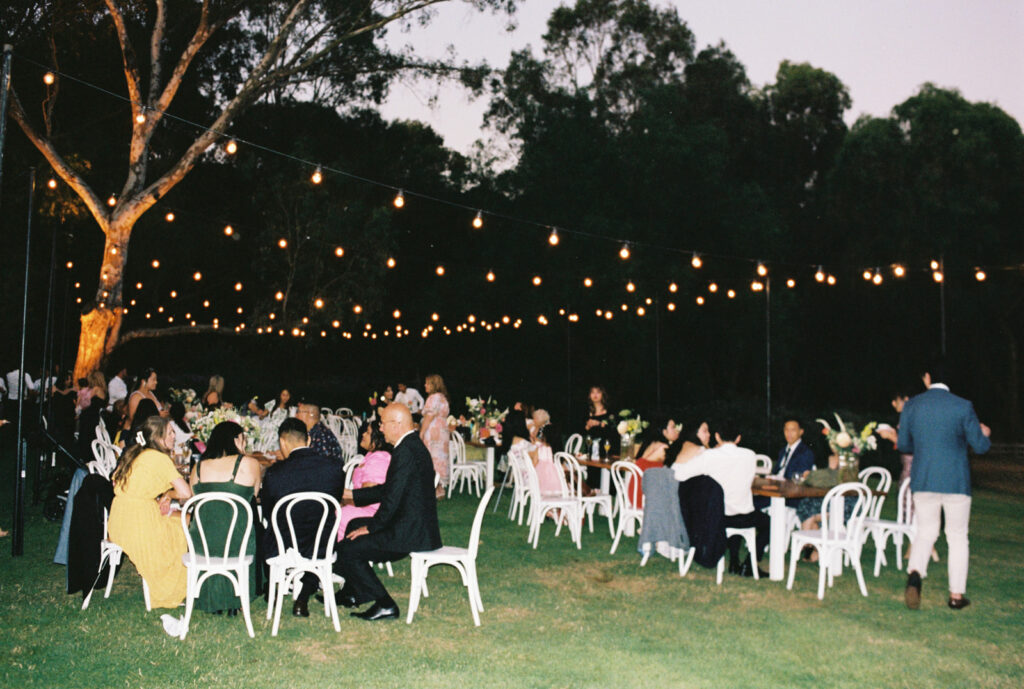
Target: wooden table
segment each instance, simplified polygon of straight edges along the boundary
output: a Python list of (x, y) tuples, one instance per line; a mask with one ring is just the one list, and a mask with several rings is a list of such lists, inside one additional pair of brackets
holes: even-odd
[(580, 465), (600, 469), (600, 492), (607, 495), (610, 494), (610, 470), (613, 463), (620, 460), (618, 455), (613, 455), (606, 459), (591, 459), (585, 456), (581, 457), (577, 455), (577, 460)]
[[(769, 579), (780, 582), (785, 576), (785, 558), (789, 540), (789, 531), (787, 527), (786, 499), (800, 498), (823, 497), (829, 492), (830, 488), (815, 487), (784, 480), (773, 479), (755, 476), (751, 490), (753, 494), (770, 498), (769, 516), (771, 521), (769, 547)], [(885, 495), (885, 492), (873, 491), (875, 495)], [(833, 517), (842, 520), (843, 514), (838, 514)], [(842, 570), (837, 568), (837, 572)]]
[(486, 470), (486, 479), (485, 490), (489, 487), (494, 485), (494, 479), (495, 457), (496, 453), (494, 444), (486, 444), (476, 440), (468, 440), (465, 445), (477, 448), (482, 448), (485, 450)]

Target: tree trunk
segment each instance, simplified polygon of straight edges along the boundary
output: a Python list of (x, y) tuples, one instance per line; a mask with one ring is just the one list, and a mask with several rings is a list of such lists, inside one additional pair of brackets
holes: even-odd
[(107, 227), (103, 261), (100, 270), (100, 278), (92, 308), (87, 309), (81, 316), (81, 331), (74, 373), (76, 380), (102, 367), (106, 357), (118, 344), (123, 316), (123, 293), (124, 269), (127, 262), (127, 248), (132, 226), (127, 224), (117, 224)]

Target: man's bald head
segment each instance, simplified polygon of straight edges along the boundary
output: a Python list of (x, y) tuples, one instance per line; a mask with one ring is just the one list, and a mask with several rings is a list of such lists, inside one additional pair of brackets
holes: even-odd
[(399, 403), (392, 403), (383, 409), (381, 413), (381, 425), (386, 440), (393, 445), (404, 435), (408, 432), (414, 429), (412, 417), (411, 413), (406, 405)]

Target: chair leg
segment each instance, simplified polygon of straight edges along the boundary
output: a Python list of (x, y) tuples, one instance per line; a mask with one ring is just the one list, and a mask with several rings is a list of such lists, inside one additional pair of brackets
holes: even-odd
[(325, 610), (325, 614), (330, 617), (333, 626), (336, 632), (340, 632), (340, 624), (335, 597), (331, 568), (327, 566), (320, 568), (317, 573), (319, 577), (323, 591)]
[[(475, 627), (480, 627), (480, 622), (478, 608), (479, 598), (479, 594), (477, 590), (477, 581), (474, 563), (467, 561), (466, 566), (468, 596)], [(482, 611), (482, 604), (480, 608)]]
[(179, 639), (184, 640), (188, 630), (196, 596), (198, 595), (198, 573), (194, 567), (187, 567), (187, 589), (185, 603), (185, 611), (180, 630)]
[(787, 589), (792, 590), (795, 577), (795, 572), (801, 548), (800, 547), (802, 543), (795, 538), (791, 544), (790, 555), (789, 571), (787, 583)]
[(272, 628), (272, 636), (276, 636), (279, 628), (282, 607), (284, 598), (287, 594), (289, 581), (289, 575), (283, 573), (278, 582), (276, 595), (274, 601), (274, 608)]
[(473, 593), (476, 607), (479, 612), (483, 612), (484, 608), (479, 588), (479, 584), (475, 565), (475, 561), (470, 561), (465, 564), (473, 587)]
[(851, 564), (856, 574), (860, 590), (864, 598), (868, 596), (860, 559), (859, 557), (855, 557), (851, 553)]
[(105, 590), (104, 598), (109, 598), (117, 568), (120, 563), (121, 557), (121, 551), (108, 551), (107, 566), (108, 564), (108, 578)]
[(720, 559), (717, 565), (716, 570), (716, 581), (717, 585), (721, 585), (723, 580), (724, 570), (725, 556), (723, 555)]
[(620, 539), (623, 532), (623, 527), (624, 515), (620, 514), (620, 516), (613, 537), (613, 543), (609, 554), (614, 554), (617, 548)]
[(144, 578), (142, 580), (142, 585), (145, 605), (147, 612), (152, 610), (150, 594), (148, 585)]
[(679, 573), (680, 577), (684, 577), (688, 573), (695, 555), (696, 549), (695, 547), (691, 547), (685, 554), (681, 553), (679, 555)]
[(241, 567), (235, 572), (238, 582), (239, 596), (243, 615), (250, 639), (255, 637), (251, 617), (248, 566), (245, 567)]
[(276, 567), (272, 566), (269, 568), (268, 583), (267, 610), (266, 616), (268, 620), (272, 619), (276, 596), (277, 584), (276, 578), (277, 574)]
[(421, 570), (423, 563), (419, 558), (413, 555), (410, 566), (411, 580), (409, 605), (406, 620), (407, 624), (411, 624), (415, 612), (418, 607), (422, 583), (421, 580), (422, 575)]
[(819, 600), (823, 600), (825, 589), (826, 577), (831, 574), (831, 567), (826, 558), (831, 557), (831, 553), (827, 554), (820, 549), (819, 550), (819, 572), (817, 596)]

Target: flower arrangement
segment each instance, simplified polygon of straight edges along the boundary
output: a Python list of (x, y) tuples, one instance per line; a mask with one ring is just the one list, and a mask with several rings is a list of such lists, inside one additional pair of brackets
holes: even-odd
[(250, 453), (262, 445), (262, 430), (258, 418), (239, 414), (236, 410), (220, 408), (199, 416), (189, 423), (196, 438), (204, 443), (208, 441), (214, 427), (223, 422), (230, 421), (237, 423), (244, 429), (246, 437), (246, 448)]
[(465, 401), (471, 426), (477, 430), (482, 437), (487, 437), (493, 433), (498, 434), (502, 433), (502, 423), (509, 412), (508, 408), (502, 410), (497, 402), (490, 397), (485, 400), (481, 398), (474, 398), (466, 397)]
[(854, 457), (858, 458), (867, 451), (877, 449), (877, 440), (873, 433), (878, 422), (870, 422), (858, 433), (855, 427), (843, 421), (839, 414), (834, 414), (838, 424), (834, 430), (825, 419), (817, 419), (824, 427), (822, 432), (826, 437), (832, 451), (840, 457)]
[(168, 393), (169, 397), (172, 402), (182, 402), (187, 409), (192, 409), (199, 406), (198, 396), (195, 390), (190, 388), (179, 389), (175, 388), (169, 388)]
[(619, 412), (620, 420), (616, 428), (617, 431), (620, 436), (636, 436), (649, 426), (649, 422), (642, 420), (638, 413), (635, 416), (633, 411), (629, 409), (624, 409)]

